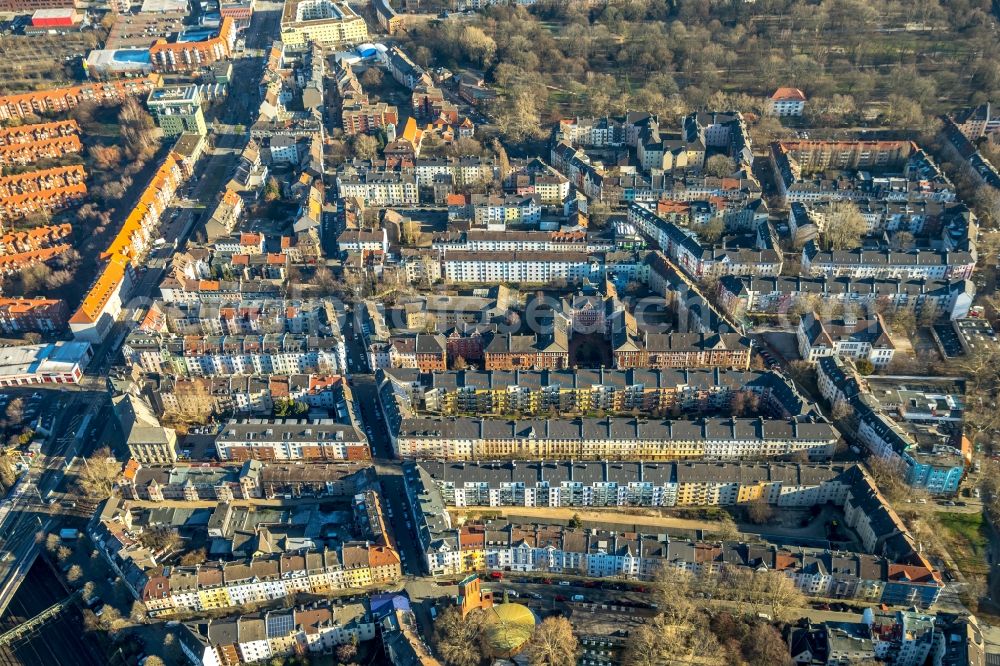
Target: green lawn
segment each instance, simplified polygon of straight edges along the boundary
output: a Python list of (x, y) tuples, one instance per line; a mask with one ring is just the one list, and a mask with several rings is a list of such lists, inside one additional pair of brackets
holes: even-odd
[(948, 543), (952, 555), (955, 561), (964, 573), (984, 574), (988, 573), (988, 566), (986, 556), (988, 545), (988, 534), (983, 515), (979, 513), (965, 513), (937, 512), (936, 517), (946, 532), (943, 536)]

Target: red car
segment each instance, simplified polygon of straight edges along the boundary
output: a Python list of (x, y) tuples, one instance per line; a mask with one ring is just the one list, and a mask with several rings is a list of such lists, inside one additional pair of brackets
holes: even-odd
[(553, 580), (549, 578), (544, 578), (542, 581), (542, 583), (549, 585), (553, 584)]
[(489, 575), (490, 579), (494, 580), (498, 580), (498, 581), (503, 579), (503, 573), (499, 572), (494, 571), (496, 572), (491, 572)]
[(566, 597), (562, 595), (556, 595), (555, 597), (555, 601), (559, 602), (563, 602), (567, 601), (567, 597)]

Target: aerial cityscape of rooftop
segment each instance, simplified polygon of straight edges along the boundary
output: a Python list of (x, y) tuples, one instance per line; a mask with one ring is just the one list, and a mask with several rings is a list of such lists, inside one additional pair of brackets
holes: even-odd
[(868, 666), (1000, 666), (1000, 57), (1000, 1), (689, 0), (0, 0), (0, 666)]

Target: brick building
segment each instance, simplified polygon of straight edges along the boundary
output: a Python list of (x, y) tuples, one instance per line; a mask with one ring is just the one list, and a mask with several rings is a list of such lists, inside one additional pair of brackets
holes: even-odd
[(31, 331), (47, 333), (54, 333), (64, 329), (68, 320), (68, 310), (65, 302), (61, 300), (40, 298), (1, 298), (0, 303), (0, 332), (6, 335), (14, 335)]
[(66, 111), (87, 102), (101, 103), (120, 103), (129, 95), (146, 95), (159, 83), (159, 77), (144, 77), (133, 79), (83, 84), (83, 85), (0, 96), (0, 120), (6, 120), (39, 114)]

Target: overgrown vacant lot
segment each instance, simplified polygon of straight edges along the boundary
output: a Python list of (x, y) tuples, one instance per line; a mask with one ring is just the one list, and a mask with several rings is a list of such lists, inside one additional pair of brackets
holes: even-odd
[(81, 31), (58, 35), (0, 35), (0, 94), (10, 94), (75, 84), (83, 73), (79, 63), (79, 53), (84, 56), (103, 39), (96, 31)]
[(983, 514), (979, 513), (959, 513), (939, 512), (936, 517), (944, 530), (942, 537), (956, 563), (965, 575), (985, 576), (990, 569), (987, 560), (988, 536)]

